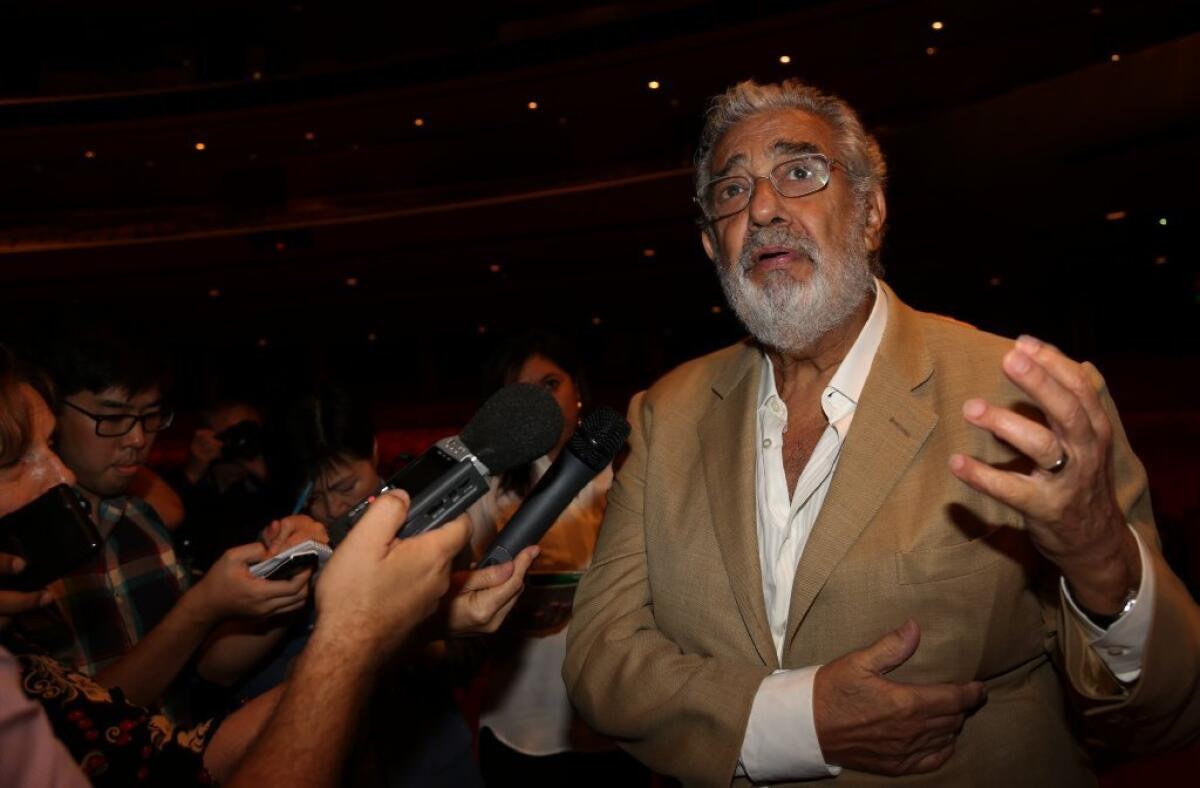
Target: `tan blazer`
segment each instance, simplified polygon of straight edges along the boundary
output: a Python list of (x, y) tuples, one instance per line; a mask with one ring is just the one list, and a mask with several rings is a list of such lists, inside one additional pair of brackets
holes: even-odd
[[(1065, 786), (1094, 784), (1087, 757), (1072, 731), (1081, 710), (1088, 732), (1137, 748), (1182, 741), (1200, 727), (1200, 612), (1161, 558), (1142, 466), (1132, 454), (1098, 372), (1094, 377), (1116, 429), (1113, 471), (1122, 507), (1154, 554), (1158, 597), (1141, 679), (1129, 689), (1115, 680), (1060, 608), (1057, 574), (1030, 545), (1019, 514), (959, 482), (948, 470), (949, 455), (960, 451), (993, 463), (1020, 462), (1011, 449), (961, 419), (962, 402), (977, 395), (1005, 405), (1025, 400), (1001, 373), (1000, 360), (1012, 343), (950, 320), (910, 309), (890, 292), (888, 325), (858, 404), (829, 493), (797, 568), (782, 666), (778, 664), (765, 612), (756, 534), (754, 442), (761, 352), (747, 342), (678, 367), (631, 403), (631, 454), (616, 480), (592, 565), (577, 594), (564, 673), (570, 696), (586, 720), (653, 768), (691, 785), (727, 786), (733, 779), (753, 698), (761, 680), (776, 669), (822, 664), (871, 643), (912, 616), (923, 630), (920, 648), (891, 678), (913, 682), (988, 682), (989, 701), (965, 723), (953, 757), (936, 773), (907, 781), (925, 785)], [(838, 785), (875, 785), (888, 779), (845, 770)]]

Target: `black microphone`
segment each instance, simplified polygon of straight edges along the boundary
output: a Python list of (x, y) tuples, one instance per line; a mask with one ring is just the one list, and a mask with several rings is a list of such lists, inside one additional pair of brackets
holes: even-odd
[(498, 390), (483, 405), (459, 435), (443, 438), (384, 483), (376, 492), (354, 506), (330, 527), (330, 538), (336, 545), (363, 515), (372, 501), (389, 490), (402, 489), (408, 492), (411, 501), (408, 516), (399, 533), (399, 538), (407, 538), (439, 526), (459, 515), (489, 490), (487, 476), (501, 473), (542, 456), (552, 448), (562, 432), (562, 412), (553, 396), (544, 387), (526, 383), (513, 383)]
[(478, 568), (512, 560), (524, 548), (538, 542), (570, 503), (591, 480), (612, 461), (627, 439), (631, 429), (629, 424), (617, 411), (604, 407), (596, 410), (583, 420), (555, 461), (539, 481), (488, 549)]

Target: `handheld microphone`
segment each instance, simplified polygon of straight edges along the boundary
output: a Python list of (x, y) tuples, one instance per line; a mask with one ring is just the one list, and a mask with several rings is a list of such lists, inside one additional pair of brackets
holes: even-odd
[(591, 480), (612, 461), (625, 442), (631, 430), (629, 423), (617, 412), (609, 408), (599, 408), (587, 417), (571, 437), (555, 461), (539, 481), (488, 549), (484, 557), (478, 564), (479, 568), (512, 560), (524, 548), (539, 541), (570, 503)]
[(526, 383), (513, 383), (498, 390), (483, 405), (459, 435), (443, 438), (384, 483), (375, 493), (357, 504), (330, 526), (330, 538), (336, 544), (361, 517), (375, 498), (393, 488), (407, 491), (411, 501), (408, 516), (397, 536), (407, 538), (439, 526), (459, 515), (490, 489), (486, 477), (534, 460), (552, 448), (562, 431), (562, 413), (553, 396), (543, 387)]

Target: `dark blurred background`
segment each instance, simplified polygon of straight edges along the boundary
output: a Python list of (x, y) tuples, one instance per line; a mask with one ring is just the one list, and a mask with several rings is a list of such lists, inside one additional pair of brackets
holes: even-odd
[(2, 6), (0, 64), (0, 338), (21, 345), (76, 310), (98, 311), (138, 323), (170, 347), (177, 366), (176, 400), (186, 410), (215, 376), (252, 380), (273, 397), (327, 377), (356, 380), (374, 394), (386, 428), (415, 430), (460, 424), (480, 399), (480, 367), (498, 338), (527, 327), (553, 327), (583, 347), (600, 400), (618, 405), (676, 363), (740, 337), (698, 242), (690, 196), (690, 162), (707, 99), (738, 79), (802, 77), (848, 98), (878, 135), (891, 164), (887, 277), (906, 301), (1006, 334), (1033, 332), (1097, 363), (1108, 377), (1131, 433), (1180, 513), (1200, 505), (1194, 455), (1200, 436), (1200, 256), (1194, 228), (1200, 196), (1200, 4), (1193, 2), (1097, 2), (673, 1), (653, 3), (520, 1), (499, 3), (177, 2), (46, 0)]
[(184, 384), (211, 365), (247, 364), (281, 382), (318, 374), (354, 374), (399, 403), (475, 399), (479, 362), (496, 336), (533, 323), (550, 325), (586, 344), (599, 390), (621, 397), (682, 360), (739, 336), (697, 240), (689, 186), (691, 155), (708, 97), (738, 79), (802, 77), (843, 95), (863, 113), (891, 160), (891, 230), (884, 258), (890, 280), (907, 301), (1005, 333), (1034, 332), (1129, 376), (1152, 378), (1151, 403), (1190, 403), (1200, 339), (1200, 289), (1194, 233), (1200, 166), (1200, 6), (1193, 2), (747, 2), (386, 4), (342, 2), (93, 3), (51, 0), (4, 10), (5, 46), (0, 54), (0, 254), (6, 337), (50, 307), (98, 308), (142, 321), (176, 348)]

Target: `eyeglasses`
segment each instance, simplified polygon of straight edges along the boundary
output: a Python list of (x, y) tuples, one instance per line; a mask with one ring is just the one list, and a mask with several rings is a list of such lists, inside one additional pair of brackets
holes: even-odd
[(64, 399), (62, 403), (95, 421), (95, 434), (102, 437), (117, 437), (127, 435), (139, 422), (146, 433), (156, 433), (169, 427), (173, 420), (173, 411), (166, 409), (155, 410), (141, 415), (123, 414), (95, 414)]
[(834, 165), (846, 169), (841, 163), (820, 153), (809, 153), (783, 162), (775, 166), (767, 176), (754, 176), (736, 175), (719, 178), (707, 185), (702, 196), (697, 201), (708, 222), (713, 223), (738, 213), (748, 206), (759, 179), (766, 179), (781, 196), (792, 198), (801, 197), (823, 190), (829, 183)]

